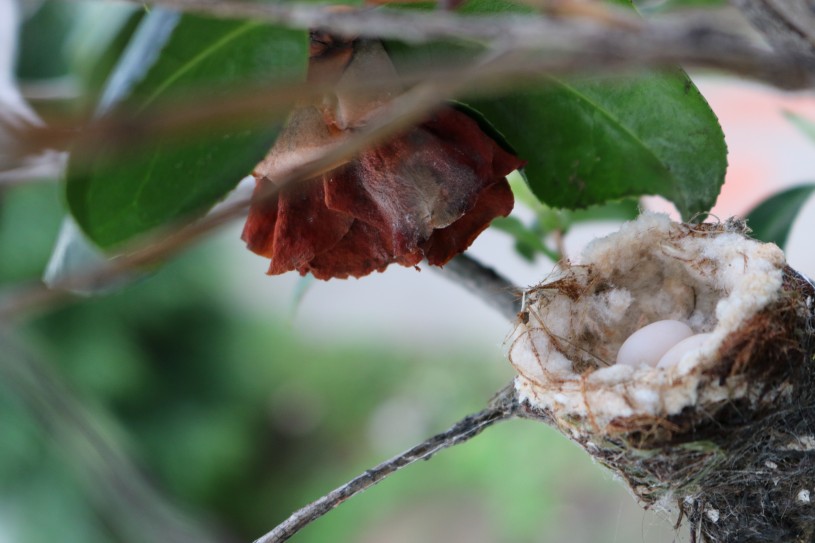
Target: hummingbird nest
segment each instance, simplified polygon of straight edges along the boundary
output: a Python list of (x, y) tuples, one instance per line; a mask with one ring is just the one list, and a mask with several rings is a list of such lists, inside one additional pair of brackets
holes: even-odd
[[(585, 449), (591, 456), (620, 476), (644, 506), (677, 513), (677, 527), (687, 518), (693, 541), (740, 543), (755, 542), (815, 542), (815, 366), (813, 362), (813, 284), (787, 266), (781, 249), (749, 238), (744, 223), (734, 220), (720, 224), (676, 224), (663, 215), (648, 214), (588, 246), (579, 264), (564, 263), (552, 278), (529, 290), (508, 354), (519, 375), (515, 384), (523, 416), (546, 421)], [(668, 366), (615, 364), (621, 345), (635, 332), (652, 323), (666, 320), (683, 322), (700, 340)]]

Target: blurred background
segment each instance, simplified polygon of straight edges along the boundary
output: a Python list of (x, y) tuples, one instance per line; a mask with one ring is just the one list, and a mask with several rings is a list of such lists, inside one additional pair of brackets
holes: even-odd
[[(0, 358), (0, 542), (252, 541), (296, 509), (366, 469), (480, 409), (514, 375), (503, 354), (510, 324), (438, 271), (397, 268), (357, 281), (307, 282), (295, 276), (265, 277), (266, 261), (244, 250), (236, 223), (142, 279), (108, 296), (84, 300), (28, 319), (13, 331)], [(337, 509), (292, 539), (297, 542), (633, 542), (656, 543), (687, 540), (673, 529), (674, 518), (642, 511), (619, 482), (552, 429), (527, 421), (510, 421), (489, 429), (476, 439), (411, 467)], [(815, 179), (814, 145), (783, 116), (786, 110), (815, 120), (815, 99), (704, 73), (695, 80), (722, 122), (730, 151), (730, 169), (715, 215), (724, 218), (744, 212), (780, 188)], [(135, 24), (132, 10), (117, 5), (48, 1), (23, 4), (16, 73), (24, 96), (39, 113), (91, 110), (113, 61), (105, 28)], [(58, 178), (44, 177), (22, 184), (0, 185), (0, 282), (3, 287), (41, 279), (64, 215)], [(532, 285), (552, 271), (552, 262), (521, 260), (506, 235), (488, 230), (470, 253), (522, 285)], [(815, 214), (810, 202), (793, 230), (788, 247), (789, 261), (801, 271), (815, 276), (811, 237)], [(587, 241), (617, 228), (613, 222), (574, 227), (565, 240), (566, 252), (573, 257)], [(647, 198), (646, 206), (672, 213), (669, 203)]]

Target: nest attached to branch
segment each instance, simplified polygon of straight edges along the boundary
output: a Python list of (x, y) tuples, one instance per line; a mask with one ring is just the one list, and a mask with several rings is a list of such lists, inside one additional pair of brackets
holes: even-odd
[[(727, 542), (815, 542), (815, 364), (813, 360), (813, 284), (787, 266), (780, 248), (747, 238), (745, 224), (733, 220), (720, 224), (691, 225), (672, 222), (665, 216), (650, 214), (624, 226), (620, 232), (589, 245), (580, 264), (564, 264), (554, 277), (527, 292), (524, 308), (508, 353), (519, 374), (515, 384), (523, 416), (545, 420), (580, 445), (597, 460), (617, 473), (645, 506), (670, 511), (689, 521), (692, 541)], [(669, 368), (614, 364), (618, 349), (628, 336), (645, 325), (666, 319), (682, 321), (696, 333), (710, 333), (705, 342)]]

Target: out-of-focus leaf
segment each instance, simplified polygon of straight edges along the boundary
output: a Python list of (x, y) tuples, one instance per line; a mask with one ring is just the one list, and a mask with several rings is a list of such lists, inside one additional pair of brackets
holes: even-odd
[(562, 235), (567, 233), (575, 223), (593, 221), (625, 221), (634, 219), (640, 213), (637, 199), (629, 199), (614, 201), (580, 210), (572, 210), (554, 209), (540, 202), (530, 190), (524, 178), (516, 173), (509, 176), (508, 179), (517, 203), (522, 204), (534, 213), (535, 218), (530, 226), (515, 217), (497, 218), (490, 224), (498, 230), (508, 234), (516, 240), (515, 249), (524, 259), (532, 262), (537, 254), (542, 254), (554, 261), (560, 260), (561, 256), (546, 245), (545, 240), (548, 235), (557, 232)]
[(784, 116), (797, 128), (806, 136), (815, 143), (815, 122), (797, 114), (789, 111), (784, 111)]
[(490, 13), (531, 13), (535, 11), (523, 1), (513, 2), (509, 0), (467, 0), (459, 9), (460, 12), (465, 13), (481, 14)]
[(526, 226), (518, 218), (510, 216), (511, 217), (501, 217), (494, 219), (490, 226), (509, 235), (514, 238), (516, 242), (515, 247), (517, 252), (526, 260), (532, 262), (537, 254), (542, 254), (554, 261), (560, 260), (556, 252), (550, 249), (543, 243), (539, 234)]
[(569, 214), (569, 220), (571, 224), (589, 221), (612, 221), (616, 220), (623, 221), (627, 221), (635, 219), (640, 211), (638, 199), (623, 199), (625, 200), (611, 201), (599, 206), (592, 206), (588, 208), (565, 212)]
[[(82, 89), (82, 109), (91, 109), (98, 100), (100, 93), (122, 54), (127, 47), (146, 12), (135, 5), (112, 3), (77, 3), (80, 10), (75, 24), (67, 40), (65, 53)], [(155, 45), (160, 48), (163, 42)]]
[(801, 209), (815, 189), (815, 182), (784, 190), (770, 197), (759, 204), (746, 215), (748, 225), (752, 230), (751, 236), (761, 241), (774, 243), (783, 249), (785, 245), (792, 226)]
[[(70, 216), (64, 219), (51, 255), (43, 275), (43, 282), (50, 288), (59, 288), (62, 282), (81, 277), (92, 269), (97, 268), (105, 264), (107, 260), (102, 251), (88, 241)], [(82, 295), (105, 294), (112, 292), (131, 281), (136, 275), (131, 273), (125, 277), (118, 277), (114, 279), (102, 279), (92, 284), (80, 284), (80, 286), (70, 288), (70, 292)]]
[(308, 292), (315, 283), (315, 278), (311, 275), (307, 275), (299, 278), (293, 292), (292, 297), (290, 311), (290, 318), (293, 320), (302, 304), (305, 297)]
[[(244, 125), (202, 131), (180, 138), (146, 142), (128, 151), (100, 149), (91, 162), (73, 160), (69, 166), (66, 195), (69, 207), (77, 222), (92, 241), (105, 248), (109, 248), (161, 225), (202, 213), (212, 206), (237, 184), (267, 152), (278, 132), (278, 126)], [(121, 106), (140, 111), (167, 97), (178, 98), (192, 93), (201, 96), (203, 91), (228, 98), (229, 89), (292, 80), (304, 77), (307, 57), (308, 37), (305, 31), (282, 29), (255, 22), (216, 20), (184, 14), (157, 59)], [(151, 24), (155, 9), (141, 24)]]
[(21, 79), (31, 80), (55, 78), (66, 75), (69, 71), (69, 65), (66, 57), (63, 53), (66, 40), (81, 8), (76, 3), (68, 3), (55, 0), (50, 0), (42, 3), (41, 7), (20, 27), (19, 42), (19, 57), (17, 65), (17, 74)]
[[(0, 202), (0, 255), (6, 255), (0, 261), (0, 283), (8, 283), (33, 280), (39, 276), (48, 259), (49, 252), (60, 226), (62, 211), (58, 191), (54, 184), (30, 184), (4, 190)], [(36, 225), (26, 220), (36, 216)]]

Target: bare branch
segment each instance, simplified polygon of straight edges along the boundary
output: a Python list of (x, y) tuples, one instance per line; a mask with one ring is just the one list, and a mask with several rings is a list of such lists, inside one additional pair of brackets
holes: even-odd
[(515, 322), (521, 309), (521, 302), (522, 290), (491, 268), (484, 265), (477, 260), (465, 254), (461, 254), (455, 257), (442, 268), (441, 274), (467, 290), (484, 301), (491, 307), (495, 309), (510, 321)]
[(613, 19), (604, 22), (596, 18), (576, 17), (554, 17), (534, 14), (514, 15), (465, 16), (450, 12), (425, 12), (372, 9), (327, 10), (322, 6), (300, 3), (261, 3), (238, 0), (157, 0), (157, 4), (170, 8), (228, 18), (252, 18), (298, 28), (321, 28), (338, 35), (394, 39), (414, 43), (445, 39), (488, 45), (493, 51), (537, 53), (527, 57), (523, 67), (528, 73), (545, 71), (560, 73), (579, 70), (616, 70), (633, 67), (681, 65), (720, 69), (762, 80), (782, 88), (795, 89), (811, 87), (815, 78), (812, 58), (794, 51), (772, 52), (757, 46), (741, 32), (742, 25), (731, 12), (717, 11), (679, 15), (663, 20), (645, 20), (624, 11), (615, 12)]
[(815, 55), (815, 1), (811, 0), (732, 0), (732, 3), (740, 9), (748, 20), (765, 36), (770, 44), (780, 52), (792, 52), (810, 56)]
[(6, 188), (38, 181), (56, 181), (63, 173), (67, 158), (65, 153), (54, 151), (45, 151), (40, 154), (35, 156), (25, 157), (22, 164), (10, 169), (5, 169), (6, 164), (0, 164), (0, 188)]
[(321, 517), (348, 499), (368, 489), (390, 475), (419, 460), (425, 460), (442, 450), (465, 442), (474, 437), (491, 425), (514, 417), (518, 406), (513, 387), (509, 385), (499, 393), (487, 408), (477, 413), (466, 417), (444, 432), (432, 437), (403, 453), (363, 473), (317, 500), (297, 511), (271, 531), (255, 541), (255, 543), (279, 543), (287, 540), (303, 528)]

